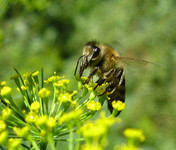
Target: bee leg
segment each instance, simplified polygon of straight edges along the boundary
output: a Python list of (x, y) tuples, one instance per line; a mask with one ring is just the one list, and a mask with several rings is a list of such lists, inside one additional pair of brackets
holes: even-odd
[(90, 80), (97, 72), (99, 68), (97, 67), (95, 67), (91, 72), (88, 77), (87, 80), (82, 84), (88, 84)]
[(115, 69), (112, 69), (106, 73), (102, 79), (102, 77), (97, 80), (96, 82), (97, 84), (94, 88), (94, 90), (99, 86), (103, 84), (115, 71)]

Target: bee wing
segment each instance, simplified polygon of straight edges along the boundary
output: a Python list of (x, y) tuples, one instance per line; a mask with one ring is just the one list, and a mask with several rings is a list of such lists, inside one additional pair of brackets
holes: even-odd
[(163, 65), (151, 62), (152, 61), (149, 61), (141, 59), (133, 58), (125, 57), (121, 56), (123, 57), (119, 56), (121, 57), (117, 57), (118, 63), (117, 61), (118, 65), (125, 67), (126, 67), (126, 65), (130, 66), (135, 65), (143, 65), (141, 66), (148, 64), (156, 65), (159, 66), (163, 66)]

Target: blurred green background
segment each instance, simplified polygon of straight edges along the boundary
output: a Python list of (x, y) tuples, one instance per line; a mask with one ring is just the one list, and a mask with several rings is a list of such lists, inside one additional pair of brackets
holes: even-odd
[(82, 48), (87, 41), (92, 40), (96, 40), (103, 43), (107, 43), (113, 47), (123, 56), (148, 60), (164, 66), (151, 65), (151, 64), (139, 66), (132, 62), (125, 67), (126, 77), (126, 108), (120, 115), (123, 121), (120, 125), (113, 126), (110, 133), (107, 150), (113, 149), (114, 145), (126, 142), (122, 135), (123, 129), (130, 127), (143, 129), (146, 136), (146, 141), (140, 146), (146, 150), (174, 150), (176, 147), (176, 80), (175, 74), (176, 70), (176, 1), (174, 0), (119, 0), (110, 0), (108, 1), (102, 0), (16, 0), (0, 0), (0, 81), (4, 80), (13, 85), (9, 78), (15, 73), (13, 67), (17, 68), (19, 72), (24, 73), (28, 71), (40, 70), (43, 66), (44, 70), (45, 78), (52, 75), (55, 70), (61, 75), (66, 75), (67, 78), (71, 79), (70, 89), (76, 89), (76, 81), (73, 75), (77, 59), (82, 53)]

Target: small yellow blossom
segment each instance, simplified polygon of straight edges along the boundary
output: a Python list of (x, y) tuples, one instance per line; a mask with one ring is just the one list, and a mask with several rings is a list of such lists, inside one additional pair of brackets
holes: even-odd
[(39, 97), (44, 98), (48, 97), (50, 95), (50, 91), (48, 89), (44, 88), (42, 88), (38, 93)]
[(38, 118), (36, 123), (40, 126), (41, 126), (47, 123), (48, 119), (48, 116), (46, 115), (44, 115)]
[(39, 73), (39, 71), (36, 71), (32, 73), (32, 76), (37, 76)]
[(103, 150), (103, 149), (100, 145), (94, 144), (84, 144), (81, 146), (81, 150)]
[(11, 108), (10, 110), (7, 106), (7, 108), (3, 109), (1, 113), (1, 116), (3, 120), (7, 119), (10, 115), (11, 113)]
[(46, 83), (53, 82), (53, 83), (58, 81), (63, 78), (65, 78), (65, 76), (59, 77), (61, 76), (56, 75), (56, 73), (54, 73), (54, 75), (48, 78), (48, 80), (43, 81)]
[(96, 102), (93, 100), (92, 100), (88, 103), (87, 104), (87, 109), (94, 111), (96, 111), (100, 110), (101, 107), (101, 103), (100, 102)]
[[(22, 84), (21, 89), (22, 91), (26, 91), (28, 88), (27, 86), (23, 86)], [(20, 89), (18, 87), (17, 90), (18, 91), (20, 92)]]
[(102, 136), (106, 134), (108, 130), (107, 131), (107, 127), (101, 124), (96, 124), (89, 122), (85, 124), (81, 127), (81, 132), (83, 136), (84, 137), (89, 138), (93, 137), (97, 137), (97, 138)]
[(114, 150), (142, 150), (133, 145), (129, 145), (123, 144), (122, 145), (118, 146), (120, 145), (116, 145), (114, 148)]
[(66, 93), (63, 94), (62, 92), (60, 95), (59, 93), (58, 100), (61, 102), (72, 102), (72, 94)]
[(18, 149), (21, 143), (21, 140), (16, 138), (10, 138), (9, 141), (9, 147), (12, 149)]
[(8, 136), (8, 132), (6, 131), (4, 131), (0, 133), (0, 146), (2, 144), (7, 140)]
[(4, 86), (0, 91), (0, 95), (2, 96), (9, 95), (12, 89), (8, 86)]
[(41, 130), (40, 134), (41, 136), (45, 136), (47, 132), (46, 130)]
[(37, 100), (36, 102), (33, 102), (30, 107), (31, 110), (36, 111), (40, 108), (40, 104)]
[(79, 109), (80, 110), (75, 110), (71, 112), (67, 113), (63, 113), (65, 114), (59, 119), (59, 123), (61, 124), (65, 122), (74, 121), (72, 120), (80, 119), (81, 115), (82, 115), (83, 111)]
[(23, 77), (26, 78), (30, 77), (32, 74), (31, 72), (25, 72), (27, 73), (23, 74)]
[(114, 101), (112, 102), (112, 106), (113, 108), (119, 110), (117, 111), (122, 111), (125, 107), (125, 103), (121, 102), (123, 101), (117, 100), (119, 101)]
[(26, 122), (31, 123), (36, 122), (38, 119), (38, 115), (34, 112), (30, 112), (26, 115), (25, 120)]
[(49, 128), (53, 128), (56, 124), (56, 119), (52, 117), (50, 117), (47, 121), (47, 125)]
[(6, 129), (6, 125), (4, 121), (2, 120), (0, 120), (0, 132), (1, 132)]
[(0, 81), (0, 87), (2, 87), (6, 85), (8, 83), (5, 81)]
[(13, 130), (17, 136), (22, 137), (23, 137), (27, 136), (30, 130), (29, 126), (26, 126), (22, 128), (14, 127)]
[(124, 135), (128, 138), (135, 138), (140, 140), (141, 142), (145, 140), (145, 137), (142, 130), (140, 129), (136, 129), (128, 128), (124, 130)]

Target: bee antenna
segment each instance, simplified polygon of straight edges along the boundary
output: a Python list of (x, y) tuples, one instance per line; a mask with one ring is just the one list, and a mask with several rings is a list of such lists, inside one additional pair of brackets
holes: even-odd
[(76, 75), (78, 65), (80, 60), (84, 55), (83, 55), (79, 57), (77, 61), (77, 64), (75, 69), (74, 76)]
[(148, 63), (159, 66), (163, 66), (160, 64), (155, 63), (148, 61), (144, 60), (135, 58), (123, 57), (119, 56), (121, 57), (116, 57), (119, 59), (123, 59), (135, 61), (139, 61), (144, 63)]

